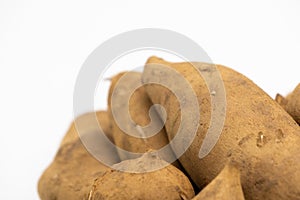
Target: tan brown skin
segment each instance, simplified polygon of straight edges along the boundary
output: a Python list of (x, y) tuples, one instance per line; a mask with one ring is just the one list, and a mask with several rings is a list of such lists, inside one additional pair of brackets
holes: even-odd
[(237, 167), (231, 164), (227, 164), (224, 168), (216, 178), (210, 183), (197, 195), (192, 199), (194, 200), (244, 200), (244, 197), (240, 181), (240, 172)]
[[(144, 153), (151, 149), (157, 150), (163, 147), (168, 144), (167, 135), (163, 127), (158, 133), (151, 137), (143, 139), (144, 138), (137, 138), (129, 135), (125, 133), (121, 130), (116, 122), (112, 116), (111, 109), (111, 101), (112, 93), (117, 91), (114, 90), (120, 79), (125, 73), (131, 73), (129, 74), (136, 77), (141, 80), (141, 73), (135, 72), (124, 72), (114, 76), (111, 80), (111, 86), (109, 91), (108, 104), (108, 108), (111, 118), (112, 123), (112, 127), (113, 139), (116, 145), (122, 149), (126, 150), (130, 152), (139, 153)], [(137, 89), (132, 95), (129, 102), (129, 112), (133, 121), (140, 126), (145, 126), (150, 123), (149, 110), (152, 104), (145, 91), (145, 88), (142, 86)], [(118, 152), (121, 160), (131, 159), (137, 157), (129, 157), (121, 152)], [(174, 154), (171, 149), (167, 153), (168, 158), (174, 158)], [(124, 92), (130, 92), (126, 87), (124, 87)], [(179, 168), (179, 162), (173, 163)], [(156, 118), (159, 119), (159, 117), (156, 113)], [(130, 84), (129, 82), (125, 84)], [(125, 121), (121, 123), (126, 123)]]
[[(154, 156), (145, 156), (135, 159), (123, 161), (115, 166), (114, 167), (120, 170), (108, 170), (94, 182), (93, 188), (90, 194), (89, 200), (98, 200), (103, 199), (110, 200), (125, 200), (123, 199), (131, 200), (139, 199), (148, 200), (160, 199), (173, 200), (186, 200), (194, 197), (194, 193), (193, 188), (187, 177), (178, 169), (171, 165), (156, 171), (146, 172), (150, 165), (164, 165), (165, 161), (161, 160)], [(125, 169), (132, 171), (132, 173), (124, 172)], [(133, 173), (136, 169), (139, 173)]]
[[(41, 200), (77, 200), (87, 199), (92, 186), (95, 179), (109, 168), (102, 164), (87, 152), (86, 148), (83, 145), (80, 140), (74, 123), (73, 123), (64, 138), (62, 142), (55, 158), (49, 167), (45, 171), (41, 177), (38, 184), (38, 190)], [(79, 120), (86, 129), (82, 129), (83, 133), (83, 136), (90, 136), (91, 131), (95, 130), (89, 122), (94, 115), (94, 113), (90, 113), (79, 117), (75, 120)], [(110, 125), (107, 114), (106, 112), (97, 112), (97, 118), (105, 133), (110, 133)], [(119, 160), (117, 156), (117, 153), (112, 150), (103, 149), (103, 151), (111, 155), (107, 155), (111, 160), (112, 163), (117, 163)], [(102, 141), (98, 141), (100, 146)]]
[(98, 130), (97, 124), (92, 124), (91, 121), (92, 118), (97, 117), (98, 123), (102, 122), (101, 123), (104, 133), (108, 133), (106, 135), (112, 142), (111, 129), (111, 125), (110, 120), (108, 114), (104, 111), (96, 111), (98, 112), (93, 112), (84, 114), (76, 118), (75, 120), (70, 126), (68, 131), (63, 138), (61, 142), (60, 146), (62, 146), (67, 143), (69, 143), (75, 141), (80, 137), (78, 133), (78, 128), (83, 127), (82, 133), (81, 134), (83, 135), (87, 133), (93, 132)]
[[(204, 187), (218, 175), (228, 160), (232, 160), (236, 163), (241, 172), (241, 181), (244, 193), (246, 199), (300, 199), (300, 128), (297, 124), (282, 108), (254, 83), (244, 76), (226, 67), (219, 65), (217, 67), (221, 74), (225, 86), (227, 106), (226, 109), (226, 120), (220, 137), (216, 145), (210, 153), (204, 159), (199, 159), (198, 154), (210, 123), (211, 109), (210, 94), (203, 79), (192, 66), (190, 63), (171, 63), (155, 57), (151, 57), (147, 63), (155, 64), (156, 63), (166, 65), (176, 70), (186, 78), (191, 84), (197, 96), (200, 107), (200, 116), (199, 127), (195, 139), (189, 148), (179, 160), (185, 169), (200, 188)], [(165, 125), (167, 133), (171, 139), (176, 134), (180, 121), (180, 110), (172, 93), (158, 85), (150, 84), (145, 87), (148, 95), (153, 103), (158, 103), (165, 107), (168, 117)], [(151, 66), (146, 66), (143, 75), (143, 81), (147, 83), (152, 77)], [(164, 78), (164, 73), (156, 73), (161, 75), (160, 79), (170, 78), (167, 74)], [(206, 73), (209, 73), (206, 68)], [(176, 146), (174, 150), (176, 153)]]
[(275, 98), (275, 101), (282, 107), (286, 110), (286, 106), (288, 102), (287, 103), (287, 99), (283, 96), (279, 94), (277, 94)]
[(276, 99), (277, 102), (293, 117), (298, 124), (300, 124), (300, 84), (298, 84), (298, 85), (291, 94), (290, 94), (285, 98), (279, 94), (277, 94)]

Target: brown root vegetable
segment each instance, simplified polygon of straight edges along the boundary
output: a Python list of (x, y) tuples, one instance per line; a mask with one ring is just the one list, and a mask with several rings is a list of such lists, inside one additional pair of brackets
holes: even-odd
[[(114, 76), (111, 80), (111, 86), (109, 92), (108, 103), (112, 124), (113, 139), (117, 147), (133, 153), (140, 153), (141, 155), (151, 149), (157, 150), (162, 148), (168, 144), (167, 134), (166, 133), (160, 118), (155, 110), (148, 110), (151, 108), (152, 104), (145, 91), (144, 86), (138, 87), (133, 93), (132, 88), (138, 81), (141, 85), (141, 73), (135, 72), (124, 72)], [(145, 133), (141, 127), (151, 126), (149, 124), (156, 126), (157, 133), (150, 137), (142, 138)], [(176, 159), (170, 147), (163, 154), (165, 160), (170, 160), (175, 161)], [(118, 152), (121, 160), (131, 159), (139, 157), (138, 155), (130, 155), (120, 150)], [(141, 134), (136, 137), (127, 134), (134, 132)], [(121, 125), (125, 126), (126, 130), (120, 128)], [(112, 112), (113, 108), (116, 111), (114, 116)], [(120, 115), (118, 123), (115, 119)], [(178, 167), (180, 163), (176, 162), (174, 164)], [(130, 122), (129, 114), (133, 122)], [(128, 107), (125, 105), (128, 100)], [(147, 132), (156, 131), (153, 129)], [(131, 98), (126, 98), (127, 94)], [(121, 111), (124, 107), (125, 111)]]
[(291, 94), (290, 94), (285, 98), (279, 94), (277, 94), (276, 99), (277, 102), (293, 117), (298, 124), (300, 124), (300, 84), (298, 84), (298, 85)]
[(215, 179), (210, 183), (197, 195), (192, 199), (195, 200), (219, 200), (217, 199), (224, 200), (244, 200), (244, 197), (240, 181), (240, 172), (237, 167), (231, 164), (225, 166), (225, 167)]
[[(68, 131), (63, 138), (61, 143), (60, 146), (62, 146), (67, 143), (71, 143), (78, 140), (80, 136), (80, 135), (90, 134), (94, 132), (98, 132), (99, 131), (98, 127), (98, 123), (100, 123), (102, 129), (103, 127), (103, 131), (110, 140), (112, 141), (111, 130), (111, 123), (109, 117), (107, 113), (103, 111), (99, 111), (97, 112), (93, 112), (84, 114), (80, 116), (75, 119), (74, 123), (71, 124)], [(96, 124), (93, 120), (94, 118), (98, 120), (98, 121)], [(79, 128), (80, 130), (80, 134), (79, 136), (78, 130)]]
[[(148, 95), (154, 104), (161, 104), (166, 110), (168, 116), (165, 126), (169, 139), (174, 138), (177, 132), (180, 122), (187, 131), (193, 122), (199, 124), (194, 141), (179, 159), (185, 169), (200, 188), (204, 187), (218, 175), (228, 160), (233, 160), (238, 164), (241, 172), (241, 181), (244, 193), (246, 199), (300, 199), (300, 128), (297, 124), (280, 106), (255, 84), (244, 76), (229, 68), (219, 65), (216, 66), (222, 77), (226, 93), (226, 116), (223, 128), (220, 136), (216, 144), (209, 154), (203, 158), (199, 159), (199, 151), (211, 123), (212, 107), (211, 98), (217, 93), (210, 93), (203, 78), (193, 66), (191, 63), (171, 63), (155, 57), (151, 57), (148, 61), (143, 74), (143, 82), (147, 84), (145, 87)], [(160, 80), (165, 80), (174, 78), (167, 73), (161, 65), (163, 65), (175, 70), (188, 81), (196, 94), (198, 103), (200, 107), (200, 120), (197, 122), (184, 119), (182, 121), (180, 115), (181, 110), (175, 96), (171, 91), (165, 88), (160, 85), (151, 83)], [(213, 73), (212, 64), (202, 63), (194, 63), (201, 72), (208, 76)], [(173, 149), (176, 155), (181, 145), (172, 145)], [(196, 106), (185, 103), (183, 106)], [(176, 86), (180, 89), (180, 84), (179, 80)]]
[[(148, 172), (148, 170), (153, 168), (153, 166), (159, 168), (165, 165), (165, 162), (154, 155), (146, 154), (143, 156), (135, 159), (123, 161), (115, 165), (114, 168), (119, 170), (109, 170), (104, 174), (98, 177), (95, 181), (92, 189), (90, 193), (89, 200), (96, 200), (105, 199), (110, 200), (139, 199), (148, 200), (158, 199), (175, 200), (190, 199), (194, 197), (194, 193), (193, 188), (187, 177), (179, 170), (175, 167), (171, 165), (156, 171)], [(131, 172), (124, 172), (125, 169)]]
[[(41, 200), (53, 200), (51, 199), (59, 200), (77, 200), (87, 199), (92, 185), (95, 178), (104, 173), (109, 167), (101, 163), (90, 154), (83, 145), (78, 135), (79, 131), (82, 137), (87, 137), (92, 140), (93, 138), (93, 134), (99, 134), (96, 124), (91, 124), (93, 118), (95, 117), (95, 113), (89, 113), (76, 119), (76, 125), (73, 123), (63, 140), (55, 158), (51, 164), (45, 171), (41, 177), (38, 184), (38, 190)], [(110, 159), (111, 163), (117, 163), (119, 160), (116, 153), (113, 149), (109, 149), (105, 146), (100, 146), (104, 143), (98, 140), (96, 141), (106, 157)], [(108, 134), (110, 133), (110, 125), (106, 112), (97, 112), (97, 118), (104, 132)]]

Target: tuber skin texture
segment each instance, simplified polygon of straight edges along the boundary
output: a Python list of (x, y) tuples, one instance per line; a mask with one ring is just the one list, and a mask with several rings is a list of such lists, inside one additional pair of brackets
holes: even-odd
[(240, 173), (238, 169), (238, 168), (231, 164), (227, 164), (224, 168), (216, 178), (210, 183), (197, 195), (192, 199), (195, 200), (244, 200), (244, 197), (240, 181)]
[[(194, 196), (193, 188), (189, 180), (182, 172), (172, 165), (168, 165), (168, 166), (159, 170), (148, 172), (147, 171), (151, 165), (164, 165), (164, 161), (153, 155), (149, 155), (145, 154), (144, 156), (134, 159), (123, 161), (113, 167), (120, 170), (108, 170), (102, 175), (97, 178), (90, 193), (89, 200), (98, 200), (103, 199), (110, 200), (122, 200), (126, 199), (130, 200), (139, 199), (147, 200), (160, 199), (173, 200), (192, 199)], [(128, 170), (133, 172), (125, 172), (122, 170)], [(138, 173), (134, 173), (135, 170)]]
[[(79, 138), (75, 124), (73, 122), (60, 145), (60, 147), (53, 161), (40, 178), (38, 185), (38, 189), (39, 195), (42, 200), (78, 200), (87, 199), (93, 182), (97, 177), (105, 172), (109, 167), (101, 163), (92, 156), (86, 149)], [(89, 113), (77, 118), (77, 122), (81, 124), (82, 137), (88, 137), (95, 132), (94, 124), (90, 124), (91, 118), (95, 116), (95, 113)], [(107, 113), (102, 111), (96, 113), (98, 121), (106, 134), (110, 134), (111, 129)], [(116, 163), (120, 161), (115, 150), (111, 149), (107, 149), (103, 145), (103, 152), (110, 155), (106, 155), (111, 161), (111, 163)], [(97, 141), (100, 146), (102, 141)]]
[[(201, 159), (198, 156), (200, 148), (210, 124), (211, 110), (211, 95), (203, 78), (193, 66), (189, 63), (171, 63), (156, 57), (152, 57), (148, 59), (147, 64), (143, 73), (143, 80), (148, 95), (153, 103), (162, 105), (166, 110), (168, 116), (165, 126), (169, 139), (175, 136), (180, 123), (180, 107), (174, 95), (168, 89), (156, 84), (146, 84), (157, 78), (161, 80), (173, 78), (164, 72), (163, 66), (157, 70), (160, 65), (164, 65), (176, 70), (179, 73), (189, 82), (196, 94), (200, 108), (200, 115), (199, 126), (195, 137), (191, 145), (179, 159), (182, 165), (191, 177), (200, 188), (203, 188), (211, 182), (220, 172), (228, 161), (232, 161), (236, 163), (241, 172), (241, 181), (244, 193), (246, 199), (300, 199), (300, 128), (296, 122), (280, 106), (255, 84), (246, 77), (231, 69), (220, 65), (216, 65), (222, 77), (226, 93), (226, 117), (222, 131), (218, 141), (210, 153), (205, 157)], [(202, 73), (211, 73), (208, 63), (194, 63), (200, 67)], [(171, 146), (176, 154), (178, 146)], [(188, 129), (189, 125), (188, 123), (183, 126)], [(186, 104), (183, 106), (195, 106)], [(155, 71), (152, 66), (156, 66)]]
[[(168, 144), (168, 140), (167, 135), (163, 127), (158, 133), (153, 136), (146, 138), (137, 138), (127, 134), (122, 130), (116, 122), (112, 114), (112, 100), (111, 102), (113, 92), (116, 92), (115, 87), (120, 87), (116, 85), (121, 83), (122, 92), (126, 93), (130, 93), (130, 82), (118, 82), (123, 75), (127, 73), (132, 77), (141, 80), (141, 73), (135, 72), (123, 72), (111, 78), (111, 86), (109, 91), (108, 100), (108, 108), (110, 115), (112, 123), (112, 127), (113, 139), (116, 145), (117, 146), (127, 151), (135, 153), (144, 153), (152, 149), (157, 150), (163, 147)], [(138, 125), (143, 127), (149, 124), (151, 120), (149, 116), (149, 110), (152, 104), (145, 91), (144, 86), (141, 86), (133, 93), (129, 101), (129, 113), (133, 121)], [(117, 151), (121, 160), (131, 159), (139, 157), (136, 155), (128, 156), (121, 151)], [(169, 148), (165, 155), (166, 160), (171, 159), (176, 160), (173, 152), (171, 148)], [(159, 116), (154, 110), (154, 119), (161, 121)], [(180, 163), (176, 161), (172, 163), (177, 167), (180, 168)], [(124, 106), (122, 101), (113, 106)], [(120, 123), (128, 124), (125, 120)], [(132, 129), (128, 130), (131, 131)]]
[(278, 94), (277, 93), (276, 100), (293, 118), (300, 126), (300, 84), (298, 84), (298, 85), (291, 94), (289, 94), (285, 99), (282, 95)]

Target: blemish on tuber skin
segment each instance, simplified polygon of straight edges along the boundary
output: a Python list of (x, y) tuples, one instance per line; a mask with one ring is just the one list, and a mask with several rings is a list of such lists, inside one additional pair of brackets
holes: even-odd
[(261, 147), (259, 148), (263, 147), (266, 142), (266, 140), (264, 134), (261, 132), (259, 132), (257, 138), (257, 144), (256, 142), (257, 147)]
[(251, 139), (254, 135), (255, 134), (250, 134), (244, 137), (239, 141), (238, 145), (241, 146)]

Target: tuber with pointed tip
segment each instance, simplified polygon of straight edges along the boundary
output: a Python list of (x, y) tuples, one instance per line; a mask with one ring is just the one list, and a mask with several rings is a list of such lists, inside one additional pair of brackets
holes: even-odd
[[(153, 103), (162, 105), (166, 110), (168, 116), (165, 126), (169, 139), (175, 138), (179, 125), (183, 122), (183, 127), (188, 130), (192, 123), (198, 123), (198, 129), (192, 143), (179, 160), (187, 172), (200, 188), (204, 188), (218, 175), (228, 161), (232, 160), (240, 166), (242, 187), (246, 199), (300, 199), (300, 127), (278, 104), (253, 82), (239, 73), (227, 67), (220, 65), (216, 65), (216, 69), (220, 72), (226, 93), (226, 114), (221, 134), (212, 150), (203, 158), (199, 159), (199, 152), (211, 122), (212, 108), (211, 99), (217, 94), (209, 91), (201, 73), (208, 77), (214, 72), (213, 64), (195, 62), (192, 64), (187, 62), (181, 63), (172, 63), (156, 57), (150, 57), (147, 62), (142, 77), (148, 95)], [(181, 109), (176, 98), (170, 90), (152, 82), (156, 80), (165, 80), (174, 78), (165, 71), (164, 67), (174, 69), (188, 81), (196, 94), (199, 106), (200, 118), (198, 122), (181, 119)], [(175, 153), (180, 149), (180, 145), (172, 146)], [(196, 106), (186, 103), (182, 106)], [(180, 82), (175, 86), (180, 89)]]

